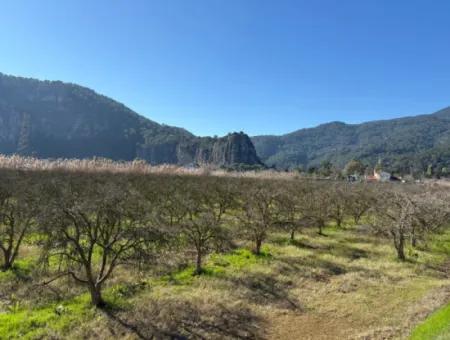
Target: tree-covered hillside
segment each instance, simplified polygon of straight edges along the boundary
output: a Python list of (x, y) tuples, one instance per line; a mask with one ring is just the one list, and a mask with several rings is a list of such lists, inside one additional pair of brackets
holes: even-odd
[(339, 167), (343, 167), (350, 159), (358, 159), (369, 165), (373, 165), (381, 160), (386, 168), (403, 173), (408, 173), (412, 171), (426, 171), (429, 165), (437, 171), (450, 167), (450, 107), (433, 114), (389, 120), (371, 122), (360, 124), (347, 124), (340, 122), (334, 122), (321, 125), (315, 128), (303, 129), (281, 136), (257, 136), (252, 138), (258, 154), (267, 165), (281, 168), (296, 167), (300, 166), (304, 168), (320, 165), (323, 161), (329, 161)]
[(246, 135), (236, 133), (220, 138), (200, 138), (181, 128), (162, 125), (138, 115), (124, 105), (84, 87), (57, 81), (45, 81), (9, 76), (0, 73), (0, 153), (9, 154), (16, 153), (44, 158), (88, 158), (96, 156), (110, 158), (116, 160), (130, 160), (140, 157), (154, 164), (168, 163), (177, 164), (213, 163), (219, 165), (245, 164), (254, 165), (260, 163), (250, 139)]

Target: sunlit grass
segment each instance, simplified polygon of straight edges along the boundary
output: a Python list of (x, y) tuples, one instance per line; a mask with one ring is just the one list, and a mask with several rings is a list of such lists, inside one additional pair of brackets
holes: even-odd
[(4, 271), (0, 271), (0, 283), (17, 279), (21, 280), (25, 280), (30, 274), (32, 270), (35, 265), (35, 261), (31, 258), (23, 258), (16, 260), (11, 270)]
[(449, 304), (434, 313), (423, 322), (414, 329), (411, 335), (410, 340), (444, 340), (450, 338), (450, 304)]
[[(243, 304), (265, 318), (270, 319), (286, 306), (301, 305), (307, 315), (322, 315), (339, 320), (345, 319), (350, 332), (355, 335), (366, 329), (368, 324), (379, 327), (395, 328), (412, 309), (413, 304), (418, 304), (416, 308), (432, 308), (419, 305), (426, 294), (448, 283), (429, 268), (429, 264), (436, 265), (444, 261), (448, 247), (449, 233), (440, 235), (430, 241), (427, 249), (417, 251), (418, 257), (406, 263), (396, 260), (394, 249), (388, 240), (380, 240), (351, 228), (343, 230), (332, 226), (324, 230), (328, 236), (319, 236), (314, 229), (297, 233), (295, 241), (290, 241), (287, 233), (274, 233), (264, 245), (260, 255), (255, 255), (251, 250), (251, 243), (227, 253), (214, 253), (204, 259), (204, 272), (200, 275), (195, 275), (195, 267), (191, 265), (164, 275), (133, 279), (133, 273), (124, 268), (120, 275), (129, 275), (127, 284), (120, 284), (120, 280), (105, 288), (104, 297), (112, 311), (132, 315), (134, 308), (158, 301), (164, 306), (164, 300), (181, 301), (198, 304)], [(90, 323), (95, 323), (96, 327), (105, 327), (106, 317), (90, 305), (88, 294), (82, 294), (59, 302), (51, 300), (42, 302), (30, 308), (31, 301), (13, 303), (0, 316), (0, 338), (20, 338), (27, 339), (55, 337), (64, 337), (75, 327), (82, 326), (88, 331)], [(18, 272), (28, 275), (34, 264), (33, 251), (26, 257), (22, 257), (17, 263), (16, 272), (0, 273), (0, 280), (16, 280)], [(74, 290), (72, 296), (78, 294), (81, 290)], [(441, 318), (432, 325), (439, 325)], [(321, 330), (317, 329), (318, 336)]]
[[(85, 321), (90, 321), (94, 318), (101, 317), (96, 308), (91, 305), (89, 294), (82, 294), (71, 299), (60, 301), (56, 301), (31, 309), (21, 305), (19, 300), (10, 305), (6, 313), (0, 313), (0, 339), (35, 339), (46, 338), (53, 335), (67, 334), (75, 324), (79, 324)], [(131, 307), (129, 300), (130, 297), (137, 293), (143, 287), (136, 285), (118, 285), (105, 290), (104, 294), (104, 298), (106, 302), (106, 309), (113, 310), (123, 310)]]
[(67, 332), (70, 328), (73, 322), (80, 322), (94, 315), (95, 311), (89, 304), (89, 298), (86, 294), (81, 296), (67, 301), (59, 303), (53, 303), (43, 307), (30, 310), (26, 309), (22, 309), (19, 305), (14, 306), (9, 313), (0, 314), (0, 339), (31, 339), (44, 338), (52, 333)]
[(186, 285), (193, 284), (197, 278), (218, 278), (223, 277), (258, 264), (262, 264), (270, 262), (273, 257), (271, 253), (270, 254), (271, 248), (269, 245), (264, 245), (260, 254), (256, 255), (248, 249), (243, 248), (237, 249), (227, 254), (213, 253), (203, 267), (203, 271), (200, 275), (196, 275), (195, 270), (195, 266), (192, 265), (188, 266), (184, 269), (165, 275), (158, 279), (152, 281), (153, 284), (161, 283), (165, 284)]

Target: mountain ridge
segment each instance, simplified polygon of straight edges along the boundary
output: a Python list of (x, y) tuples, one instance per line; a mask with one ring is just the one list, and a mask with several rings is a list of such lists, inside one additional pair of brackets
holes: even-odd
[(351, 124), (339, 121), (324, 123), (312, 128), (304, 128), (282, 135), (263, 135), (250, 137), (242, 132), (229, 134), (223, 137), (198, 137), (183, 128), (160, 124), (137, 113), (125, 105), (86, 87), (71, 83), (12, 76), (0, 73), (0, 153), (18, 154), (43, 158), (80, 158), (103, 157), (119, 160), (130, 160), (141, 158), (152, 164), (164, 164), (192, 165), (209, 164), (228, 167), (241, 164), (248, 166), (262, 167), (264, 163), (277, 169), (318, 167), (325, 162), (331, 162), (335, 167), (343, 168), (348, 161), (356, 158), (371, 167), (381, 160), (385, 168), (402, 173), (423, 172), (431, 167), (441, 172), (450, 167), (450, 106), (431, 114), (425, 114)]
[(352, 159), (358, 159), (369, 165), (373, 165), (380, 159), (384, 161), (386, 167), (399, 172), (422, 170), (429, 165), (444, 167), (448, 167), (450, 158), (450, 106), (431, 114), (426, 114), (352, 124), (341, 122), (333, 122), (322, 124), (312, 128), (300, 129), (283, 135), (255, 136), (252, 139), (258, 154), (267, 165), (283, 168), (301, 167), (305, 168), (318, 166), (323, 162), (331, 162), (341, 168)]
[(88, 158), (96, 156), (120, 160), (144, 159), (152, 164), (166, 163), (183, 165), (202, 164), (212, 164), (220, 166), (231, 166), (237, 164), (262, 166), (250, 138), (242, 133), (232, 133), (220, 138), (198, 137), (184, 129), (158, 123), (140, 115), (123, 104), (86, 87), (75, 84), (58, 81), (43, 81), (31, 78), (11, 76), (0, 73), (0, 152), (7, 154), (15, 153), (43, 158)]

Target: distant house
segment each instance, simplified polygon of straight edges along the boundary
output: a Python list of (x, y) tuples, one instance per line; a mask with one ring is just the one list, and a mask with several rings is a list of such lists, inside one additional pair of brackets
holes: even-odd
[(381, 182), (386, 182), (391, 180), (391, 174), (383, 171), (378, 171), (374, 170), (374, 176), (376, 179), (377, 180)]
[(366, 176), (366, 181), (377, 181), (381, 182), (396, 181), (401, 181), (401, 179), (389, 173), (384, 171), (380, 171), (374, 170), (374, 171), (373, 175), (370, 175)]

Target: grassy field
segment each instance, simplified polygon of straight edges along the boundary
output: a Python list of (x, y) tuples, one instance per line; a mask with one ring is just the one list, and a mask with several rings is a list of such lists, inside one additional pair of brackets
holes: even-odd
[(248, 250), (248, 245), (239, 243), (238, 248), (226, 254), (213, 254), (208, 258), (203, 276), (192, 276), (194, 268), (177, 259), (172, 260), (178, 267), (167, 273), (142, 274), (137, 269), (132, 272), (119, 271), (106, 290), (107, 309), (100, 311), (89, 306), (87, 294), (67, 280), (52, 286), (54, 290), (40, 287), (28, 275), (33, 269), (34, 249), (27, 248), (14, 273), (0, 273), (0, 292), (14, 292), (13, 297), (7, 299), (0, 294), (0, 339), (77, 338), (161, 338), (238, 339), (407, 339), (411, 334), (411, 339), (449, 339), (450, 306), (441, 307), (448, 303), (450, 296), (448, 257), (450, 253), (450, 233), (436, 237), (427, 249), (409, 251), (410, 262), (402, 263), (397, 260), (391, 244), (371, 236), (360, 228), (337, 229), (328, 227), (325, 236), (319, 236), (312, 229), (299, 234), (296, 241), (290, 242), (286, 234), (274, 234), (264, 247), (262, 255), (256, 256)]

